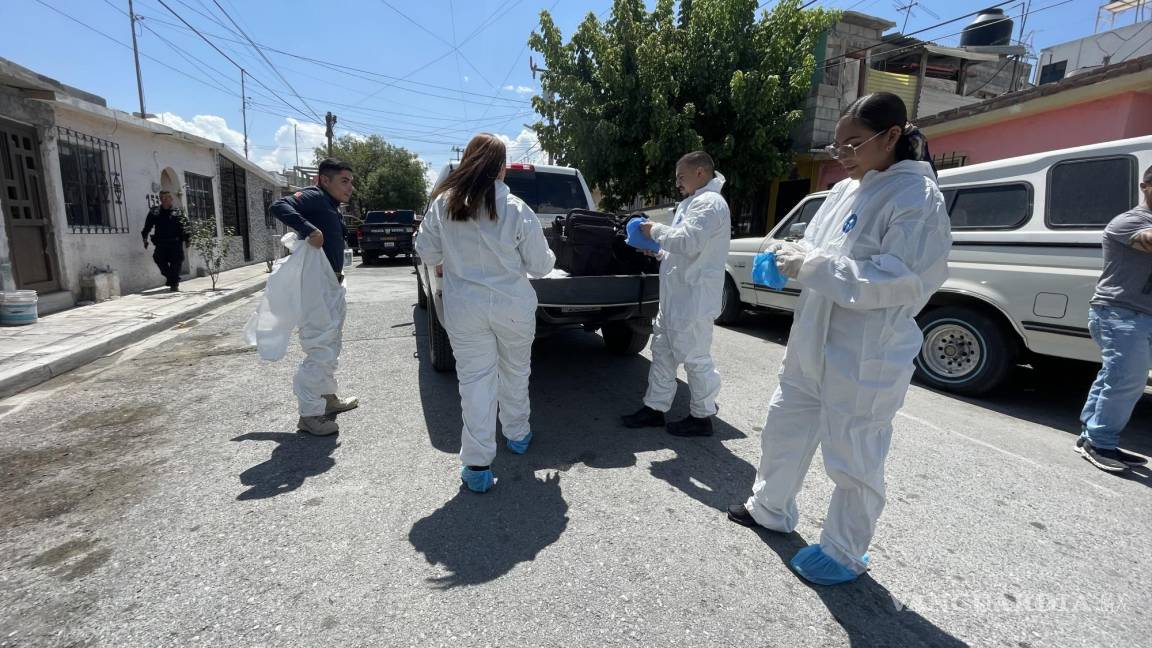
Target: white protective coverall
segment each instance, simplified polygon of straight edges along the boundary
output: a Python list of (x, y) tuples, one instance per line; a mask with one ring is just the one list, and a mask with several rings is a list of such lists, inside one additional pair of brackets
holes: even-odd
[(306, 356), (293, 381), (301, 416), (318, 416), (324, 414), (326, 405), (323, 395), (338, 392), (335, 377), (342, 340), (342, 329), (345, 316), (345, 287), (339, 283), (323, 250), (310, 245), (290, 232), (280, 240), (290, 251), (290, 255), (277, 262), (269, 279), (260, 305), (249, 321), (245, 330), (248, 341), (256, 345), (259, 356), (264, 360), (277, 361), (285, 356), (292, 330), (298, 328), (302, 348)]
[(437, 197), (425, 215), (414, 247), (422, 262), (429, 266), (443, 265), (443, 323), (452, 344), (460, 392), (463, 423), (460, 459), (465, 466), (488, 466), (495, 459), (497, 411), (505, 438), (516, 442), (530, 434), (529, 380), (531, 368), (531, 348), (535, 337), (537, 298), (527, 276), (541, 277), (553, 270), (555, 260), (536, 215), (524, 202), (511, 194), (507, 185), (497, 179), (495, 201), (498, 217), (495, 221), (483, 210), (467, 222), (450, 219), (447, 209), (447, 194)]
[(902, 160), (883, 172), (871, 171), (860, 181), (846, 179), (837, 184), (807, 228), (802, 244), (807, 250), (798, 278), (804, 288), (795, 314), (778, 387), (771, 400), (762, 435), (762, 458), (747, 509), (759, 525), (781, 532), (792, 532), (800, 519), (795, 500), (817, 446), (821, 445), (827, 474), (836, 483), (819, 545), (830, 558), (859, 574), (867, 569), (863, 561), (885, 502), (884, 465), (891, 439), (893, 418), (903, 403), (923, 339), (915, 317), (947, 277), (951, 241), (949, 217), (929, 163)]
[(731, 226), (729, 207), (720, 192), (726, 179), (718, 172), (713, 179), (678, 205), (671, 225), (653, 224), (650, 236), (661, 245), (660, 306), (653, 328), (651, 347), (652, 360), (644, 404), (654, 410), (666, 412), (671, 408), (677, 388), (677, 366), (684, 365), (691, 394), (690, 414), (700, 419), (716, 414), (716, 400), (721, 387), (721, 378), (713, 362), (711, 351), (714, 320), (720, 314), (725, 277), (725, 264), (729, 249)]

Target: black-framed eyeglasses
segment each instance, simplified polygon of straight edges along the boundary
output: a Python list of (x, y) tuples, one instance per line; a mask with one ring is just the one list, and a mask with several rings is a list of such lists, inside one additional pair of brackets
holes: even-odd
[(851, 159), (855, 158), (859, 149), (869, 142), (875, 139), (887, 131), (879, 131), (871, 137), (857, 145), (847, 144), (831, 144), (824, 147), (825, 152), (834, 159)]

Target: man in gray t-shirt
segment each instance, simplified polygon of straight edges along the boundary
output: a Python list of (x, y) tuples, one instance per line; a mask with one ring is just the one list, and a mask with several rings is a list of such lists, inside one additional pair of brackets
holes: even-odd
[(1082, 434), (1076, 445), (1086, 459), (1101, 469), (1110, 472), (1121, 472), (1146, 463), (1146, 459), (1118, 448), (1120, 434), (1128, 422), (1136, 404), (1143, 395), (1149, 372), (1152, 368), (1152, 211), (1148, 207), (1152, 202), (1152, 166), (1144, 172), (1140, 187), (1145, 204), (1113, 219), (1105, 230), (1103, 241), (1104, 270), (1091, 303), (1090, 330), (1093, 338), (1101, 348), (1103, 364), (1081, 415)]

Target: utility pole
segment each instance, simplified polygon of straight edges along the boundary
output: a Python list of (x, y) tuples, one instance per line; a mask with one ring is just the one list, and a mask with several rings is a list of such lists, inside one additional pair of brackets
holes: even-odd
[(240, 67), (241, 77), (241, 89), (243, 130), (244, 138), (244, 155), (247, 160), (249, 155), (248, 136), (246, 114), (247, 100), (246, 93), (245, 78), (246, 74), (244, 69)]
[(140, 111), (140, 119), (147, 119), (142, 82), (142, 77), (137, 40), (135, 26), (137, 18), (134, 12), (133, 4), (133, 0), (128, 0), (130, 23), (132, 39), (132, 46), (134, 55), (136, 76), (137, 81)]
[[(536, 73), (540, 73), (540, 81), (543, 82), (545, 73), (549, 70), (536, 67), (536, 60), (529, 56), (528, 61), (528, 66), (532, 71), (532, 81), (536, 81)], [(554, 106), (556, 102), (556, 92), (548, 92), (548, 98)], [(551, 113), (548, 117), (548, 128), (552, 128), (556, 124), (552, 120)], [(548, 166), (552, 166), (552, 151), (545, 151), (548, 155)], [(539, 149), (543, 150), (545, 146), (541, 145)]]
[(296, 166), (300, 166), (298, 139), (297, 124), (293, 123), (294, 133), (294, 139), (296, 159)]
[(337, 122), (337, 117), (330, 111), (326, 113), (325, 119), (326, 125), (327, 149), (328, 155), (330, 158), (333, 154), (333, 143), (332, 143), (334, 132), (334, 127)]
[(456, 161), (460, 161), (463, 150), (460, 146), (454, 146), (450, 149), (456, 154)]

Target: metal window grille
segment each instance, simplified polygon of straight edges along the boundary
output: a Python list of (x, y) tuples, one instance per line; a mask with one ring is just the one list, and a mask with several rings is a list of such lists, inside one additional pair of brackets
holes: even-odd
[(936, 169), (940, 170), (963, 167), (967, 164), (967, 155), (956, 153), (950, 153), (933, 156), (933, 163)]
[(276, 221), (270, 210), (271, 205), (274, 200), (274, 191), (265, 188), (262, 192), (264, 219), (266, 229), (275, 229)]
[(186, 191), (187, 213), (190, 218), (209, 221), (215, 224), (215, 209), (213, 195), (212, 178), (191, 173), (186, 171), (185, 175), (186, 183)]
[(124, 233), (129, 231), (125, 200), (119, 144), (58, 126), (58, 152), (65, 202), (67, 221), (73, 233)]

